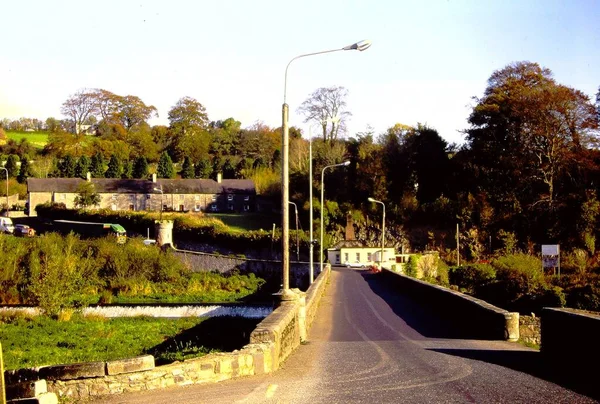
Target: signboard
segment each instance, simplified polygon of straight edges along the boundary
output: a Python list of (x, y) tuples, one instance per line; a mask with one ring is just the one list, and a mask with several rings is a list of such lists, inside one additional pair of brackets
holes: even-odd
[(558, 268), (558, 273), (560, 276), (560, 250), (559, 245), (542, 245), (542, 265), (543, 269), (550, 268), (554, 269)]

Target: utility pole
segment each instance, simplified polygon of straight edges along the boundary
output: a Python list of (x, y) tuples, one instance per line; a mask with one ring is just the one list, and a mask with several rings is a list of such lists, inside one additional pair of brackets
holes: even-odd
[(456, 245), (457, 257), (457, 266), (460, 266), (460, 249), (459, 242), (460, 244), (459, 231), (459, 225), (457, 222), (456, 233), (456, 239), (457, 247)]

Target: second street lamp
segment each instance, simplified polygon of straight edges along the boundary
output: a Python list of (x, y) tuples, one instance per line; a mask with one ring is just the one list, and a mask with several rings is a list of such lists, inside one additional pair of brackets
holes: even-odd
[(324, 174), (326, 169), (341, 166), (348, 166), (350, 163), (350, 161), (346, 161), (342, 163), (326, 166), (322, 169), (321, 184), (321, 195), (320, 218), (320, 225), (321, 229), (320, 234), (320, 271), (323, 272), (323, 251), (324, 229)]
[(323, 51), (299, 55), (290, 60), (286, 66), (284, 80), (284, 96), (282, 108), (282, 145), (281, 149), (282, 167), (282, 202), (281, 204), (282, 218), (282, 288), (281, 295), (283, 300), (289, 300), (290, 296), (289, 285), (289, 205), (289, 143), (288, 112), (289, 108), (286, 102), (287, 90), (287, 74), (290, 64), (295, 60), (304, 57), (346, 50), (354, 50), (363, 51), (370, 47), (371, 41), (364, 40), (342, 48)]
[(370, 197), (369, 196), (368, 201), (375, 203), (381, 204), (383, 208), (382, 225), (381, 247), (381, 252), (380, 261), (381, 269), (383, 269), (384, 254), (385, 242), (385, 205), (383, 202), (373, 199), (375, 198)]

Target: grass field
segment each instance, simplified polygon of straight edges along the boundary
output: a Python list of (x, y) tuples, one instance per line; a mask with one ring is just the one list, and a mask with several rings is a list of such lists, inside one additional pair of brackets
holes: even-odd
[(221, 214), (207, 213), (206, 217), (214, 217), (219, 219), (233, 231), (238, 232), (253, 230), (258, 230), (262, 229), (267, 231), (271, 231), (274, 223), (279, 227), (281, 221), (280, 217), (275, 215), (262, 214), (258, 213), (228, 214)]
[(46, 145), (48, 141), (48, 137), (49, 133), (47, 132), (30, 132), (6, 131), (7, 138), (18, 142), (24, 138), (37, 149), (42, 149)]

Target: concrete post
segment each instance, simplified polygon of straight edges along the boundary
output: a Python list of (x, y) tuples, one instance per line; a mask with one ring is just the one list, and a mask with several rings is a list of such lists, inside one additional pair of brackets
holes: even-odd
[(173, 221), (167, 220), (161, 221), (155, 221), (155, 230), (157, 237), (157, 245), (162, 248), (164, 246), (169, 245), (173, 248), (173, 238), (172, 234), (173, 230)]
[(518, 341), (520, 336), (519, 325), (519, 312), (511, 312), (504, 315), (506, 323), (505, 324), (505, 339), (509, 341), (514, 342)]

